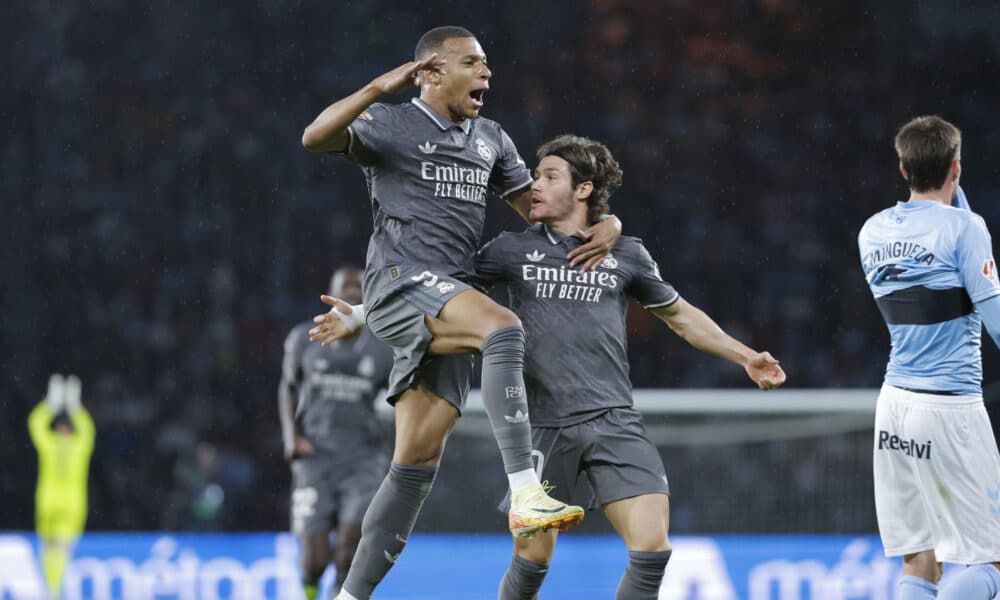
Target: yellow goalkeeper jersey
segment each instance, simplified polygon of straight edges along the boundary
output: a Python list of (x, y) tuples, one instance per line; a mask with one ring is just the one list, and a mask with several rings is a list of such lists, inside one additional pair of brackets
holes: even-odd
[(71, 435), (59, 434), (49, 428), (54, 416), (50, 408), (43, 401), (33, 409), (29, 416), (28, 422), (30, 435), (38, 454), (38, 479), (36, 493), (36, 505), (39, 511), (57, 507), (67, 511), (87, 513), (87, 487), (90, 458), (94, 447), (95, 429), (92, 418), (82, 406), (70, 418), (75, 431)]

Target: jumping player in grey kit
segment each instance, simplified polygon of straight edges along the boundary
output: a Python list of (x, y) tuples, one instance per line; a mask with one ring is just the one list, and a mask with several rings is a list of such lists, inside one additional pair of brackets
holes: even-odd
[[(459, 27), (440, 27), (427, 32), (416, 45), (415, 60), (382, 75), (353, 94), (327, 107), (305, 130), (302, 141), (310, 151), (343, 153), (363, 167), (373, 207), (374, 231), (369, 244), (364, 281), (368, 325), (377, 336), (395, 349), (395, 365), (390, 379), (389, 400), (395, 404), (396, 440), (393, 462), (363, 521), (363, 536), (340, 597), (349, 600), (368, 598), (401, 553), (434, 479), (446, 438), (463, 406), (472, 379), (472, 354), (481, 351), (483, 400), (514, 496), (507, 523), (513, 533), (526, 535), (579, 522), (584, 510), (553, 499), (544, 491), (533, 469), (530, 425), (523, 379), (524, 334), (518, 317), (469, 285), (481, 236), (487, 198), (502, 197), (526, 219), (530, 208), (530, 175), (509, 137), (497, 123), (478, 116), (492, 75), (482, 48), (471, 33)], [(586, 269), (597, 265), (619, 236), (620, 222), (609, 218), (584, 233), (593, 238), (572, 257)], [(398, 106), (375, 102), (384, 94), (401, 90), (417, 82), (421, 96)]]
[[(681, 298), (671, 285), (662, 280), (658, 268), (640, 240), (623, 236), (594, 272), (582, 273), (566, 267), (566, 256), (583, 242), (575, 233), (607, 212), (609, 196), (621, 185), (621, 170), (608, 149), (600, 143), (576, 136), (561, 136), (541, 146), (531, 196), (530, 218), (538, 224), (521, 233), (504, 233), (478, 252), (477, 278), (482, 284), (507, 283), (511, 308), (522, 317), (526, 334), (525, 378), (532, 421), (532, 434), (539, 475), (556, 489), (572, 490), (580, 474), (586, 474), (594, 496), (583, 500), (597, 500), (629, 550), (629, 565), (618, 585), (617, 600), (655, 600), (670, 553), (668, 538), (669, 510), (667, 478), (659, 453), (646, 436), (639, 413), (633, 409), (626, 349), (625, 320), (629, 298), (634, 298), (694, 347), (743, 366), (750, 378), (764, 391), (783, 384), (786, 375), (768, 352), (756, 352), (726, 334), (706, 314)], [(500, 587), (499, 600), (534, 599), (548, 570), (557, 535), (554, 529), (547, 534), (514, 538), (515, 554)], [(327, 314), (322, 316), (319, 335), (328, 341), (347, 335), (358, 321)], [(353, 309), (340, 302), (345, 313)]]
[[(319, 581), (332, 557), (336, 568), (335, 594), (340, 591), (361, 535), (362, 518), (388, 466), (373, 404), (377, 393), (387, 387), (393, 360), (391, 350), (367, 330), (353, 334), (329, 346), (309, 343), (310, 322), (294, 327), (286, 339), (279, 395), (279, 408), (286, 459), (292, 462), (291, 530), (298, 536), (302, 550), (303, 587), (307, 600), (316, 598)], [(361, 269), (343, 266), (332, 275), (329, 294), (361, 303)], [(330, 533), (335, 526), (337, 531), (337, 546), (331, 554)]]

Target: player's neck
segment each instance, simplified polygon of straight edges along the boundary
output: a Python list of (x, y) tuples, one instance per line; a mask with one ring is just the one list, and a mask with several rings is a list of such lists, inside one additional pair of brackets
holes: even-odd
[(585, 212), (584, 214), (571, 214), (565, 218), (551, 221), (546, 224), (549, 228), (563, 235), (574, 235), (580, 230), (586, 230), (588, 226)]
[(955, 190), (953, 185), (946, 185), (940, 188), (923, 192), (918, 192), (911, 190), (911, 194), (909, 200), (932, 200), (947, 205), (951, 205)]
[(441, 99), (425, 93), (421, 93), (420, 99), (439, 115), (443, 118), (454, 123), (461, 123), (465, 118), (453, 114), (449, 109), (447, 103)]

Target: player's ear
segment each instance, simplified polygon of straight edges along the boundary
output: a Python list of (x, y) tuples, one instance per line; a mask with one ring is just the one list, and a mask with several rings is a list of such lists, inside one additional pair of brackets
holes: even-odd
[(900, 161), (899, 164), (899, 170), (903, 178), (904, 178), (908, 183), (909, 179), (908, 173), (902, 161)]
[(961, 164), (960, 159), (955, 159), (952, 164), (951, 169), (951, 173), (956, 181), (960, 178), (961, 172)]
[(576, 189), (576, 195), (577, 199), (583, 200), (588, 198), (591, 194), (593, 190), (593, 183), (590, 181), (585, 181), (578, 185)]

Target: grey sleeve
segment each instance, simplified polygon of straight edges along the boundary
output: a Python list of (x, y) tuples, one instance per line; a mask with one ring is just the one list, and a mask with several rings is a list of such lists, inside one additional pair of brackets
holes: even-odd
[(500, 142), (501, 146), (499, 158), (494, 165), (490, 177), (490, 190), (502, 198), (531, 184), (532, 176), (509, 136), (500, 128)]
[(506, 233), (501, 233), (481, 248), (477, 253), (476, 259), (475, 280), (477, 286), (488, 288), (504, 278), (504, 267), (506, 263), (503, 257)]
[(386, 151), (392, 138), (394, 116), (389, 106), (381, 103), (375, 103), (362, 112), (347, 129), (349, 139), (346, 153), (347, 157), (364, 166), (371, 166), (377, 163), (379, 159)]
[(302, 378), (302, 356), (305, 346), (308, 342), (307, 330), (301, 325), (292, 329), (285, 340), (282, 367), (282, 383), (299, 384)]
[(647, 309), (659, 308), (671, 305), (678, 300), (679, 295), (672, 285), (663, 281), (657, 264), (644, 246), (641, 241), (635, 240), (634, 255), (631, 266), (633, 270), (627, 288), (628, 294)]

